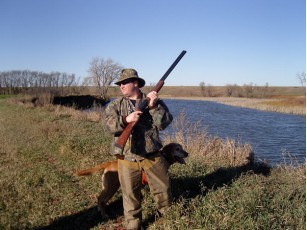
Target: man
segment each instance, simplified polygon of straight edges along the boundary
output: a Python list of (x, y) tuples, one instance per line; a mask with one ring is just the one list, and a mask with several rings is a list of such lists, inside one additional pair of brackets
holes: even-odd
[[(115, 84), (119, 86), (123, 96), (111, 102), (107, 107), (105, 111), (105, 123), (107, 130), (115, 136), (112, 144), (113, 152), (118, 158), (118, 169), (123, 197), (123, 203), (125, 220), (127, 229), (140, 229), (142, 220), (141, 205), (141, 177), (142, 171), (146, 174), (151, 193), (154, 197), (157, 204), (159, 214), (163, 215), (172, 202), (172, 196), (170, 187), (168, 171), (169, 165), (167, 161), (157, 152), (162, 146), (159, 136), (159, 131), (165, 129), (171, 122), (173, 118), (165, 104), (158, 97), (157, 92), (152, 91), (146, 95), (140, 90), (145, 84), (145, 80), (139, 77), (137, 71), (133, 69), (122, 69), (119, 80)], [(114, 145), (117, 139), (125, 128), (127, 124), (134, 121), (138, 121), (134, 127), (132, 132), (123, 150)], [(142, 112), (137, 110), (138, 107), (147, 97), (149, 100), (148, 108)]]

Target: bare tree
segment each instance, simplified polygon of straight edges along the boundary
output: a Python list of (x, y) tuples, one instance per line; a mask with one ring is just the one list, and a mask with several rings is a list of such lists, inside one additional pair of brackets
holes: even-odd
[(304, 72), (300, 72), (302, 73), (297, 73), (297, 75), (296, 75), (298, 79), (299, 80), (302, 87), (306, 86), (306, 73)]
[(205, 87), (205, 83), (203, 80), (202, 83), (201, 81), (199, 85), (201, 90), (201, 94), (204, 98), (206, 95)]
[(210, 84), (207, 85), (207, 90), (206, 90), (209, 97), (213, 97), (213, 86)]
[(255, 95), (254, 96), (255, 86), (257, 86), (252, 83), (248, 84), (245, 84), (243, 85), (243, 89), (245, 94), (244, 96), (248, 98), (253, 98)]
[(262, 87), (260, 88), (261, 92), (261, 95), (259, 95), (263, 98), (265, 98), (269, 96), (270, 94), (270, 89), (269, 84), (270, 83), (266, 82), (264, 87)]
[(213, 95), (213, 86), (211, 84), (207, 84), (206, 86), (206, 83), (202, 81), (202, 82), (199, 83), (199, 84), (201, 91), (201, 95), (204, 97), (209, 96), (207, 97), (212, 97)]
[(230, 97), (233, 95), (234, 91), (234, 86), (230, 84), (227, 84), (226, 87), (226, 94), (229, 98)]
[(105, 59), (97, 57), (92, 59), (90, 63), (90, 67), (88, 71), (90, 75), (90, 77), (89, 77), (94, 85), (97, 86), (102, 98), (107, 100), (107, 93), (110, 86), (118, 77), (120, 72), (123, 67), (120, 64), (116, 63), (111, 59), (103, 60)]

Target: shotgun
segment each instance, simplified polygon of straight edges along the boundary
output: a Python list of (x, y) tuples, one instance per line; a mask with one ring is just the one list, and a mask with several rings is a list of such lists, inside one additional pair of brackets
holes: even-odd
[[(115, 146), (121, 149), (123, 149), (131, 133), (134, 126), (136, 125), (137, 121), (136, 121), (128, 124), (123, 131), (116, 141)], [(185, 54), (186, 52), (187, 51), (183, 50), (173, 63), (154, 87), (152, 90), (158, 93), (163, 86), (165, 80), (175, 67)], [(149, 98), (145, 98), (147, 99), (142, 102), (137, 110), (140, 111), (144, 111), (147, 107), (150, 100)]]

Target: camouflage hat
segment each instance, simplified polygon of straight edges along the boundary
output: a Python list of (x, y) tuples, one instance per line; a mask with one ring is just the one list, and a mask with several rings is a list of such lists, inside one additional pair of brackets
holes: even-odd
[(116, 85), (120, 85), (121, 83), (122, 82), (128, 79), (134, 79), (138, 81), (138, 84), (139, 88), (143, 87), (145, 84), (145, 80), (139, 77), (137, 71), (133, 69), (123, 69), (121, 72), (120, 76), (117, 82), (115, 82)]

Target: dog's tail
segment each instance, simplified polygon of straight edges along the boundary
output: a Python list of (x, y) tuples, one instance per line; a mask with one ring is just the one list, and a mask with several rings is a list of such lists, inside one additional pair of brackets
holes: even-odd
[(92, 168), (79, 171), (75, 174), (78, 176), (84, 176), (93, 174), (99, 172), (99, 171), (104, 169), (108, 167), (110, 164), (110, 162), (105, 162), (103, 163), (98, 165)]

